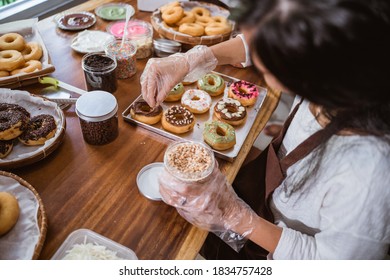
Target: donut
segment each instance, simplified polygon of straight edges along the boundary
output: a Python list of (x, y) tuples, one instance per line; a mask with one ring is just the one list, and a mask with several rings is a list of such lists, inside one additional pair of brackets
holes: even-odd
[(14, 75), (24, 73), (29, 73), (33, 72), (37, 70), (41, 70), (42, 68), (42, 64), (40, 61), (34, 60), (30, 60), (25, 63), (22, 68), (11, 71), (11, 75)]
[(25, 129), (28, 122), (28, 118), (22, 113), (18, 111), (14, 110), (7, 110), (3, 111), (0, 111), (0, 140), (10, 140), (15, 138), (22, 134)]
[(11, 50), (22, 51), (25, 47), (25, 42), (24, 38), (20, 34), (14, 33), (8, 33), (1, 36), (0, 37), (0, 50)]
[(175, 86), (172, 90), (171, 90), (167, 96), (164, 101), (171, 102), (177, 101), (180, 100), (185, 90), (183, 85), (184, 84), (180, 83), (176, 85)]
[(13, 50), (3, 50), (5, 51), (0, 51), (0, 70), (11, 71), (18, 68), (23, 66), (25, 62), (25, 61), (22, 55), (19, 51)]
[(226, 17), (220, 16), (214, 16), (210, 17), (212, 18), (214, 22), (219, 23), (228, 24), (228, 21)]
[(186, 108), (191, 112), (195, 114), (202, 114), (206, 112), (210, 109), (212, 101), (210, 95), (206, 92), (202, 90), (190, 89), (183, 94), (181, 101), (182, 106)]
[(130, 114), (132, 118), (143, 123), (150, 124), (150, 125), (155, 124), (160, 121), (163, 113), (162, 107), (160, 106), (157, 107), (152, 109), (147, 103), (147, 102), (143, 100), (138, 100), (140, 101), (136, 101), (131, 107), (130, 110)]
[(197, 81), (197, 85), (198, 89), (203, 90), (210, 94), (212, 96), (217, 96), (223, 93), (225, 88), (225, 82), (219, 75), (215, 74), (207, 74)]
[(246, 108), (237, 100), (230, 98), (224, 98), (219, 101), (218, 101), (214, 107), (214, 114), (218, 120), (225, 122), (233, 126), (236, 126), (241, 124), (245, 122), (247, 115)]
[(19, 205), (17, 200), (12, 194), (5, 192), (0, 192), (0, 235), (3, 235), (11, 230), (15, 225), (16, 224), (19, 217), (20, 211)]
[(6, 77), (10, 75), (10, 73), (8, 71), (2, 70), (0, 72), (0, 77)]
[(228, 96), (237, 100), (244, 106), (249, 106), (254, 105), (259, 95), (259, 91), (257, 87), (253, 84), (246, 81), (240, 80), (242, 81), (237, 81), (231, 84), (229, 88), (228, 95)]
[(229, 24), (213, 22), (213, 23), (208, 24), (205, 28), (205, 33), (207, 36), (220, 35), (225, 34), (231, 32), (231, 28)]
[(201, 17), (210, 17), (211, 14), (209, 10), (205, 8), (201, 7), (195, 7), (190, 11), (195, 14), (196, 18)]
[(196, 19), (195, 23), (202, 25), (204, 27), (208, 26), (209, 24), (214, 23), (214, 21), (211, 17), (207, 16), (199, 17), (199, 15)]
[(30, 42), (26, 44), (25, 48), (21, 52), (25, 61), (34, 60), (40, 60), (40, 57), (41, 59), (43, 53), (41, 45), (35, 42)]
[(28, 146), (42, 145), (50, 138), (54, 137), (56, 130), (57, 126), (54, 117), (51, 115), (46, 114), (42, 114), (31, 118), (29, 122), (25, 131), (19, 137), (19, 141)]
[(0, 103), (0, 112), (5, 111), (18, 111), (24, 115), (29, 119), (30, 117), (30, 113), (23, 107), (17, 104), (4, 103)]
[(163, 21), (162, 23), (165, 28), (174, 30), (175, 31), (179, 31), (179, 27), (175, 25), (171, 26), (172, 25), (169, 25)]
[(171, 25), (176, 23), (180, 21), (184, 16), (184, 11), (182, 7), (178, 6), (173, 6), (175, 7), (170, 7), (165, 10), (162, 14), (162, 18), (167, 24)]
[(194, 23), (196, 19), (195, 14), (189, 11), (184, 11), (184, 17), (178, 22), (175, 24), (179, 26), (184, 23)]
[(185, 23), (179, 26), (179, 32), (195, 37), (198, 37), (203, 35), (204, 33), (204, 28), (202, 25), (195, 23)]
[(166, 130), (173, 133), (178, 134), (182, 134), (192, 130), (195, 124), (195, 118), (193, 114), (187, 109), (179, 105), (175, 105), (166, 110), (163, 115), (162, 120), (162, 127)]
[(205, 123), (205, 127), (203, 133), (203, 138), (206, 143), (216, 150), (226, 150), (234, 146), (236, 142), (236, 137), (234, 128), (229, 124), (224, 122), (218, 121), (214, 121)]
[(12, 151), (13, 147), (13, 140), (9, 140), (11, 141), (0, 141), (0, 159), (3, 158), (7, 157), (10, 152)]
[(176, 2), (172, 2), (164, 5), (160, 7), (160, 12), (162, 13), (168, 9), (168, 8), (177, 7), (181, 7), (180, 2), (178, 1), (174, 1)]

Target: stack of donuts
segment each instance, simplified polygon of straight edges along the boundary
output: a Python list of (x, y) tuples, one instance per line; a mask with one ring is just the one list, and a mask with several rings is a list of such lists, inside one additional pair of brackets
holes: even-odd
[(16, 104), (0, 103), (0, 158), (5, 158), (10, 154), (17, 139), (22, 143), (29, 146), (42, 145), (50, 138), (54, 137), (57, 127), (54, 117), (52, 115), (44, 114), (38, 115), (31, 117), (30, 113), (23, 107)]
[(12, 76), (23, 73), (30, 73), (42, 69), (42, 64), (39, 60), (41, 59), (43, 52), (42, 47), (39, 43), (35, 42), (26, 42), (22, 35), (15, 33), (6, 33), (0, 37), (0, 77)]
[(186, 12), (177, 0), (176, 2), (172, 2), (161, 7), (160, 10), (163, 21), (165, 27), (194, 37), (220, 35), (231, 32), (232, 28), (226, 17), (221, 16), (212, 16), (211, 12), (207, 8), (201, 7), (196, 7)]

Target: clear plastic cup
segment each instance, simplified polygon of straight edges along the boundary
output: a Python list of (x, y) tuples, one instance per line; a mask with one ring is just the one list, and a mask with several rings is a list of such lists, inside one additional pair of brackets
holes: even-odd
[(105, 45), (105, 53), (110, 56), (115, 58), (117, 63), (116, 73), (117, 79), (124, 79), (129, 78), (135, 75), (137, 70), (136, 65), (136, 60), (137, 44), (129, 40), (125, 40), (122, 47), (122, 40), (113, 40), (109, 42)]

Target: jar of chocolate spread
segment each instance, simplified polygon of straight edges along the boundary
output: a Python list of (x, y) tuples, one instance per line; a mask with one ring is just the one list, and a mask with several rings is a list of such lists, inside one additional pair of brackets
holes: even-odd
[(88, 143), (94, 145), (101, 145), (106, 144), (114, 140), (118, 135), (118, 117), (117, 115), (118, 107), (116, 98), (110, 93), (103, 91), (92, 91), (84, 94), (79, 97), (76, 103), (76, 114), (78, 115), (84, 140)]
[(117, 63), (115, 58), (103, 53), (90, 53), (85, 55), (82, 59), (82, 66), (84, 73), (87, 89), (88, 91), (99, 90), (106, 91), (112, 93), (116, 92), (117, 86), (116, 71)]

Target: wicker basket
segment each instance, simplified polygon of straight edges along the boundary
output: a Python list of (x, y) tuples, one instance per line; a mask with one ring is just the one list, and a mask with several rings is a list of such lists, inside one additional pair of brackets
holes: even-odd
[(39, 256), (46, 238), (47, 228), (47, 218), (44, 206), (42, 201), (38, 193), (34, 188), (34, 187), (24, 180), (16, 175), (15, 174), (3, 171), (0, 171), (0, 176), (4, 176), (9, 177), (17, 181), (24, 187), (28, 189), (33, 193), (37, 200), (39, 205), (38, 209), (37, 218), (38, 227), (40, 232), (40, 235), (37, 243), (35, 247), (34, 253), (32, 259), (36, 260)]
[[(205, 45), (209, 46), (228, 40), (231, 36), (232, 32), (220, 35), (195, 37), (175, 31), (163, 25), (163, 21), (162, 19), (160, 10), (159, 9), (152, 13), (151, 20), (152, 25), (160, 37), (176, 41), (182, 44), (184, 49), (189, 49), (196, 45)], [(228, 10), (216, 5), (203, 2), (192, 1), (188, 2), (180, 2), (184, 10), (188, 11), (195, 7), (203, 7), (209, 9), (211, 12), (212, 16), (223, 16), (227, 18), (231, 14)], [(233, 31), (236, 23), (229, 21), (232, 26)]]

